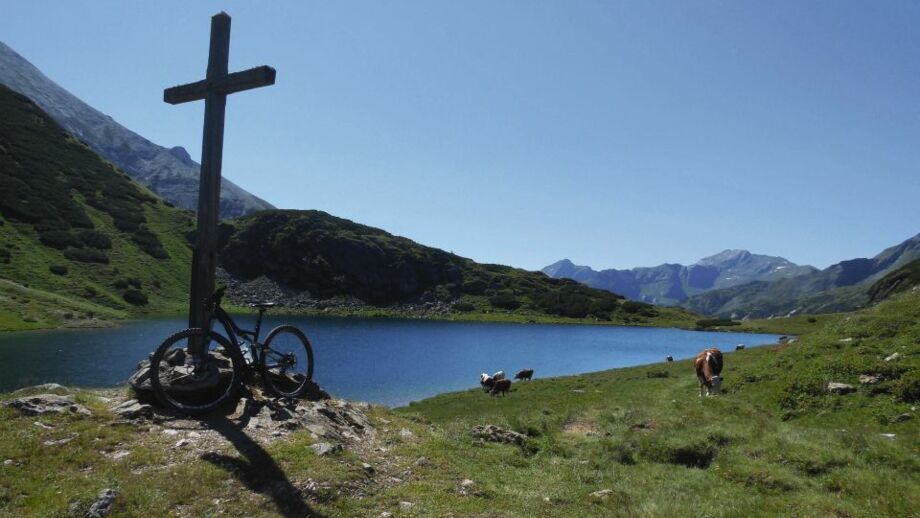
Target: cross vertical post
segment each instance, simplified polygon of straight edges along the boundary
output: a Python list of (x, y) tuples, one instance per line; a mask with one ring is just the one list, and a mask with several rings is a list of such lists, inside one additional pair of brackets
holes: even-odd
[[(226, 99), (227, 95), (235, 92), (274, 84), (276, 72), (272, 67), (262, 66), (228, 75), (229, 47), (231, 19), (226, 13), (222, 12), (212, 17), (208, 66), (205, 80), (164, 90), (164, 102), (175, 104), (204, 99), (205, 106), (197, 220), (197, 234), (194, 246), (189, 307), (189, 327), (209, 329), (211, 317), (207, 302), (214, 290), (214, 279), (217, 260), (218, 228), (223, 141)], [(198, 343), (190, 345), (198, 349)]]

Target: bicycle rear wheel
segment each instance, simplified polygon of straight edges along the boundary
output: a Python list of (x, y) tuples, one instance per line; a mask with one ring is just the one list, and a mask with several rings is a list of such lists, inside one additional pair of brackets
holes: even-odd
[(314, 364), (313, 350), (309, 341), (303, 332), (295, 326), (289, 325), (282, 325), (272, 330), (268, 335), (264, 344), (262, 363), (262, 374), (266, 387), (278, 396), (295, 398), (303, 396), (309, 383), (312, 379)]
[[(187, 414), (195, 415), (213, 411), (237, 397), (241, 388), (245, 366), (239, 349), (226, 338), (216, 332), (190, 328), (172, 335), (162, 343), (151, 358), (150, 379), (154, 394), (163, 405)], [(192, 341), (200, 341), (203, 353), (196, 358), (188, 349)]]

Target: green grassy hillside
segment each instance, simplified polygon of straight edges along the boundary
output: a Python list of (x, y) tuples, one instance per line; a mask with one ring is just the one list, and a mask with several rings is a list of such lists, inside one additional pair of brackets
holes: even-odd
[(73, 138), (24, 97), (0, 85), (0, 280), (0, 330), (52, 327), (60, 325), (90, 325), (100, 319), (177, 309), (184, 299), (189, 279), (188, 268), (191, 254), (185, 236), (192, 223), (190, 213), (170, 207)]

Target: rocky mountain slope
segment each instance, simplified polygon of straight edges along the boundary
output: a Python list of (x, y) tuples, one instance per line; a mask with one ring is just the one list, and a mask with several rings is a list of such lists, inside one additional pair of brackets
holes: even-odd
[(745, 250), (726, 250), (718, 254), (704, 258), (692, 265), (666, 264), (654, 267), (642, 267), (625, 270), (610, 269), (597, 271), (587, 266), (579, 266), (566, 259), (545, 267), (542, 271), (553, 278), (567, 278), (598, 288), (621, 294), (630, 299), (656, 304), (673, 305), (681, 303), (696, 294), (718, 289), (741, 285), (755, 281), (768, 281), (789, 278), (817, 270), (810, 266), (800, 266), (780, 257), (753, 254)]
[[(199, 166), (182, 147), (168, 149), (155, 144), (119, 124), (110, 117), (93, 108), (54, 82), (11, 48), (0, 42), (0, 83), (30, 98), (68, 132), (134, 178), (178, 207), (196, 210), (199, 175)], [(224, 178), (222, 182), (220, 212), (222, 217), (234, 217), (273, 207), (269, 204)]]
[(695, 311), (709, 315), (760, 318), (785, 315), (793, 312), (806, 313), (822, 313), (853, 310), (870, 302), (870, 290), (875, 282), (920, 257), (920, 234), (913, 237), (870, 258), (860, 258), (840, 262), (822, 270), (771, 282), (761, 281), (712, 291), (691, 297), (684, 305)]
[(622, 296), (588, 287), (570, 280), (552, 279), (539, 272), (531, 272), (506, 266), (483, 264), (391, 234), (379, 229), (359, 224), (318, 211), (275, 210), (262, 212), (224, 223), (220, 261), (233, 286), (262, 285), (253, 295), (256, 299), (261, 291), (287, 295), (292, 299), (312, 299), (349, 298), (377, 306), (411, 303), (426, 305), (449, 305), (453, 311), (495, 314), (508, 312), (630, 323), (652, 323), (662, 318), (690, 319), (691, 315), (632, 301), (624, 301)]

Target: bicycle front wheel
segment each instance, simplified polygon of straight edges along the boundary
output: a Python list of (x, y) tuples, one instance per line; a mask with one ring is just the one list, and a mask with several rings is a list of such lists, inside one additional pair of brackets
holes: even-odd
[[(215, 332), (194, 328), (190, 328), (172, 335), (163, 342), (151, 358), (150, 371), (151, 386), (156, 397), (165, 406), (192, 415), (213, 411), (237, 397), (241, 388), (245, 366), (239, 349), (223, 336)], [(199, 344), (199, 354), (194, 354), (193, 344)]]
[(282, 325), (272, 330), (265, 340), (262, 358), (262, 374), (266, 387), (272, 392), (281, 397), (297, 398), (303, 396), (313, 375), (314, 361), (313, 352), (310, 342), (302, 331), (293, 325)]

